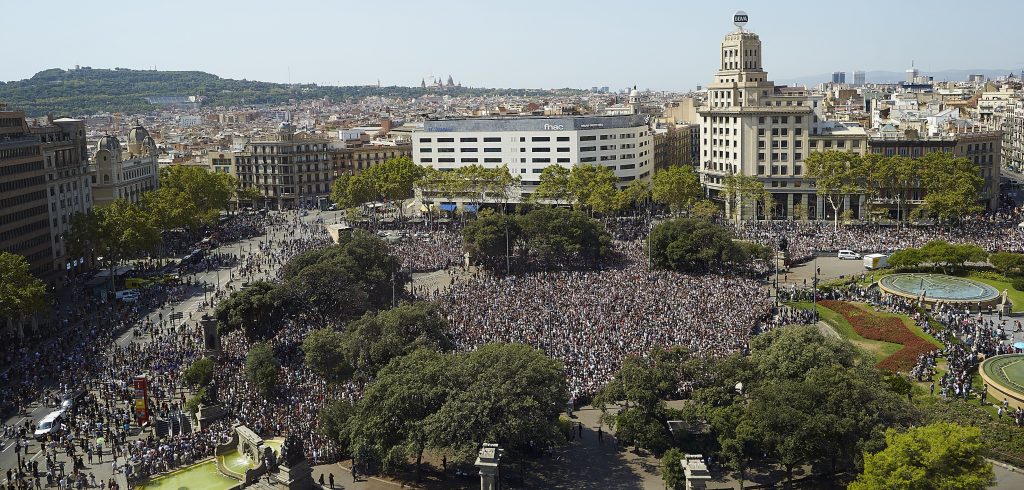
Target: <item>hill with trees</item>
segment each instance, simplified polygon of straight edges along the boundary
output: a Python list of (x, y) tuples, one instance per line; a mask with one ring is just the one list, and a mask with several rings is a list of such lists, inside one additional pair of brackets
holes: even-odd
[[(367, 86), (323, 86), (315, 84), (285, 84), (224, 78), (200, 71), (170, 71), (86, 68), (67, 70), (55, 68), (42, 71), (25, 80), (0, 82), (0, 101), (17, 110), (24, 110), (29, 116), (54, 115), (78, 116), (106, 112), (138, 113), (154, 110), (157, 106), (148, 102), (145, 97), (170, 96), (201, 96), (206, 106), (247, 106), (286, 103), (290, 100), (305, 100), (329, 97), (335, 100), (358, 99), (369, 96), (390, 96), (411, 98), (438, 91), (430, 88), (392, 86), (387, 87)], [(543, 90), (451, 87), (440, 92), (449, 95), (502, 95), (524, 96), (580, 93), (577, 89)]]

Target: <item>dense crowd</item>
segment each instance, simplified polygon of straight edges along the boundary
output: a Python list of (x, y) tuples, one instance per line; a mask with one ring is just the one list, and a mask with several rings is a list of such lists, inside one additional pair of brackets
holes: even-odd
[(565, 364), (570, 393), (576, 398), (586, 398), (607, 382), (626, 356), (633, 354), (646, 355), (655, 346), (684, 346), (699, 356), (721, 356), (746, 349), (748, 340), (753, 333), (767, 328), (773, 303), (755, 280), (720, 276), (693, 276), (647, 270), (639, 246), (619, 244), (619, 248), (628, 258), (625, 267), (592, 271), (550, 272), (504, 277), (480, 273), (430, 297), (437, 299), (449, 322), (458, 349), (469, 350), (489, 342), (521, 342), (538, 347)]
[(413, 272), (426, 272), (450, 268), (463, 263), (461, 231), (443, 228), (432, 231), (417, 231), (403, 232), (396, 242), (390, 243), (391, 253), (400, 259), (402, 270)]
[(999, 251), (1024, 252), (1024, 230), (1018, 227), (1022, 217), (1018, 211), (968, 218), (956, 225), (902, 226), (857, 225), (833, 227), (833, 223), (785, 221), (744, 223), (735, 227), (737, 236), (776, 248), (782, 238), (786, 238), (790, 258), (796, 262), (811, 259), (816, 252), (833, 252), (844, 249), (866, 252), (887, 253), (908, 248), (920, 247), (932, 240), (942, 240), (955, 244), (974, 243), (991, 252)]

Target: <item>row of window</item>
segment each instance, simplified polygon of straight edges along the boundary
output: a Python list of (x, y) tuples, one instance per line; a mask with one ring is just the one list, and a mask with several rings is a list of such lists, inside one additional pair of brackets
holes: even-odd
[[(36, 231), (49, 228), (48, 217), (38, 221), (0, 232), (0, 242), (5, 242), (30, 233)], [(45, 237), (48, 241), (48, 236)]]
[(40, 148), (37, 144), (36, 146), (29, 146), (18, 148), (0, 150), (0, 160), (26, 157), (40, 155)]
[(0, 215), (0, 226), (7, 225), (11, 223), (42, 214), (47, 212), (47, 208), (46, 205), (42, 205), (18, 211), (4, 215)]
[[(0, 192), (5, 192), (37, 186), (45, 184), (45, 176), (40, 175), (28, 178), (15, 180), (0, 182)], [(44, 195), (45, 197), (45, 190)]]
[(12, 165), (6, 165), (0, 166), (0, 176), (8, 176), (28, 172), (42, 170), (43, 168), (43, 161), (35, 161)]

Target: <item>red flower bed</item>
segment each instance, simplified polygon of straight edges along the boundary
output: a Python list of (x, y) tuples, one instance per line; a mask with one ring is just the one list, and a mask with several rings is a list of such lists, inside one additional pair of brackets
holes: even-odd
[(845, 302), (827, 300), (818, 302), (819, 304), (842, 315), (859, 335), (868, 339), (900, 344), (902, 348), (878, 363), (877, 367), (894, 372), (900, 371), (905, 372), (910, 370), (916, 363), (919, 356), (937, 349), (934, 345), (924, 340), (908, 328), (899, 318), (879, 315), (873, 312), (867, 311), (853, 304)]

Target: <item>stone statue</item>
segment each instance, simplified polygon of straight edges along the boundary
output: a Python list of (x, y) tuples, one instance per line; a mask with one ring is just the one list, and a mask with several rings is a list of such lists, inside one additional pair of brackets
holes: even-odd
[(282, 446), (281, 453), (280, 463), (289, 466), (293, 466), (305, 460), (303, 442), (301, 438), (296, 433), (291, 433), (286, 438)]
[(1002, 290), (1001, 303), (1003, 304), (1007, 304), (1008, 290), (1004, 288), (1003, 292)]

